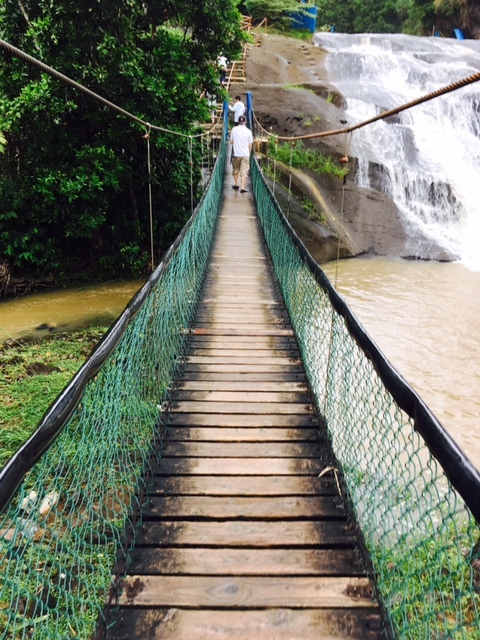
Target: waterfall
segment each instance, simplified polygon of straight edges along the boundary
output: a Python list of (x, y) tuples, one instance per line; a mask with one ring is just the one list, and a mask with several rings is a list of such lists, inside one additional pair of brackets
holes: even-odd
[[(409, 255), (426, 259), (439, 259), (445, 257), (462, 262), (471, 269), (480, 270), (480, 81), (353, 132), (350, 155), (358, 158), (359, 166), (357, 180), (360, 185), (380, 189), (389, 195), (397, 205), (409, 239), (406, 250)], [(327, 67), (331, 83), (337, 87), (346, 100), (347, 126), (366, 120), (381, 112), (411, 101), (480, 71), (480, 41), (379, 34), (352, 35), (331, 33), (316, 33), (313, 42), (329, 52)]]

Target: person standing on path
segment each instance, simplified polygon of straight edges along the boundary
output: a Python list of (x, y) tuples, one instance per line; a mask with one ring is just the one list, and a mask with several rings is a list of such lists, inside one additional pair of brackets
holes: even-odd
[(220, 71), (220, 83), (223, 87), (224, 86), (226, 82), (226, 76), (228, 69), (228, 61), (222, 51), (217, 60), (217, 64)]
[(246, 193), (246, 181), (248, 176), (250, 156), (253, 146), (253, 136), (251, 131), (245, 125), (246, 119), (244, 115), (241, 115), (238, 120), (238, 126), (233, 129), (230, 135), (230, 142), (233, 148), (233, 159), (232, 157), (234, 185), (231, 186), (235, 190), (239, 190), (239, 177), (241, 185), (240, 192)]
[(240, 97), (242, 96), (236, 95), (234, 104), (232, 105), (229, 104), (229, 110), (234, 112), (234, 126), (238, 125), (239, 117), (245, 115), (245, 106)]

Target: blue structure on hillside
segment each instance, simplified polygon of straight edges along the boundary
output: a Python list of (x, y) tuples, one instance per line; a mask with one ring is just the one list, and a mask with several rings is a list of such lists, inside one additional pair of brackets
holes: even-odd
[(301, 8), (305, 11), (291, 14), (292, 22), (292, 29), (307, 30), (314, 34), (316, 30), (316, 23), (318, 10), (314, 4), (308, 0), (302, 0), (301, 5), (309, 5)]

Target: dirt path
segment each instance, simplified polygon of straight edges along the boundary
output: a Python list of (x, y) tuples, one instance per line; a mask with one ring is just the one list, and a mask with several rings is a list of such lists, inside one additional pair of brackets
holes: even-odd
[[(368, 253), (382, 255), (408, 257), (407, 236), (400, 220), (395, 204), (382, 192), (360, 188), (355, 184), (356, 160), (351, 157), (344, 192), (342, 180), (309, 172), (307, 176), (294, 180), (295, 192), (301, 194), (300, 199), (288, 199), (286, 193), (276, 192), (277, 198), (282, 206), (288, 206), (290, 220), (317, 262), (321, 263), (335, 258), (337, 253), (337, 236), (341, 238), (340, 255), (344, 257)], [(260, 46), (250, 46), (247, 59), (247, 83), (231, 86), (231, 95), (251, 91), (256, 118), (266, 130), (281, 136), (295, 136), (340, 128), (344, 126), (343, 98), (329, 82), (326, 64), (328, 52), (308, 42), (271, 34), (262, 35)], [(338, 160), (345, 154), (345, 140), (343, 135), (315, 139), (305, 143)], [(301, 196), (314, 200), (326, 223), (309, 218), (301, 203)]]

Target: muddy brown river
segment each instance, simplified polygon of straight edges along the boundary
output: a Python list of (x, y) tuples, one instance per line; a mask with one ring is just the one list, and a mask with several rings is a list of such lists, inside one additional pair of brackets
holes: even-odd
[(336, 289), (346, 301), (365, 329), (397, 370), (419, 394), (443, 425), (479, 469), (480, 467), (480, 273), (465, 268), (462, 264), (395, 260), (377, 257), (339, 261), (338, 270), (335, 261), (322, 267), (332, 282), (337, 278)]
[[(475, 464), (480, 468), (480, 272), (474, 272), (457, 263), (411, 262), (377, 257), (346, 260), (323, 265), (323, 269), (347, 302), (361, 323), (396, 369), (420, 395), (440, 421)], [(142, 279), (121, 282), (117, 281), (96, 286), (38, 293), (0, 303), (0, 340), (28, 335), (43, 335), (48, 329), (35, 329), (42, 325), (50, 325), (59, 330), (69, 330), (101, 320), (112, 324), (144, 282)]]
[(30, 294), (15, 299), (0, 302), (0, 343), (9, 338), (17, 338), (31, 335), (40, 337), (48, 328), (37, 329), (39, 327), (50, 327), (60, 331), (68, 331), (100, 322), (113, 323), (123, 310), (133, 296), (143, 286), (144, 280), (114, 281), (97, 285), (71, 288), (62, 290), (48, 291)]

